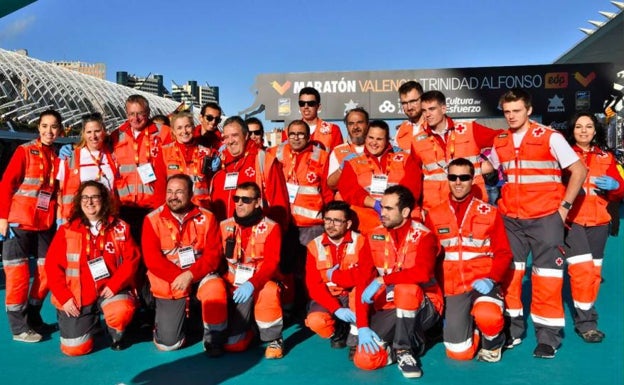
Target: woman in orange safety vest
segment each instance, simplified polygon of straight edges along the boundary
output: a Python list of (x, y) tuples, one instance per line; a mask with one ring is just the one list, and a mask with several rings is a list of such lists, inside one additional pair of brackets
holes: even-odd
[(624, 196), (624, 182), (617, 169), (617, 164), (613, 155), (601, 148), (604, 144), (604, 132), (595, 116), (587, 111), (575, 114), (569, 123), (567, 139), (587, 167), (588, 172), (582, 187), (568, 214), (567, 221), (569, 225), (566, 238), (566, 256), (572, 296), (575, 310), (574, 314), (575, 330), (584, 341), (590, 343), (600, 343), (605, 335), (597, 327), (598, 315), (594, 305), (597, 297), (601, 281), (601, 271), (605, 246), (608, 237), (611, 218), (607, 210), (608, 201), (620, 201)]
[(93, 330), (99, 322), (99, 312), (103, 314), (112, 342), (111, 349), (120, 350), (126, 347), (123, 339), (124, 331), (132, 319), (135, 309), (135, 297), (130, 293), (140, 261), (140, 253), (130, 234), (130, 226), (116, 217), (114, 203), (108, 187), (97, 181), (86, 181), (80, 185), (73, 200), (72, 208), (68, 223), (60, 227), (50, 246), (46, 259), (45, 268), (49, 278), (52, 302), (57, 309), (58, 322), (60, 330), (61, 351), (70, 356), (83, 355), (89, 353), (93, 348)]
[(83, 126), (80, 140), (69, 157), (60, 161), (57, 177), (60, 191), (59, 208), (57, 215), (57, 223), (64, 223), (70, 216), (73, 200), (80, 185), (83, 181), (94, 180), (100, 182), (110, 191), (114, 190), (117, 169), (111, 153), (106, 144), (107, 136), (101, 113), (92, 113), (83, 117)]

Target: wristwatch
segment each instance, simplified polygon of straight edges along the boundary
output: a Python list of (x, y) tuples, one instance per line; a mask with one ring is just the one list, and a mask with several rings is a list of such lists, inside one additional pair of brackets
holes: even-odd
[(561, 202), (561, 206), (566, 209), (569, 210), (572, 208), (572, 203), (568, 202), (564, 200)]

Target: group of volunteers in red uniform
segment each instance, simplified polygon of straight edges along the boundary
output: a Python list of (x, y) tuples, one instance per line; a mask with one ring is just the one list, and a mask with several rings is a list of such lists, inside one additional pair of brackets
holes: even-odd
[[(348, 347), (348, 358), (358, 367), (369, 371), (394, 363), (407, 379), (422, 376), (420, 358), (438, 326), (449, 359), (495, 362), (527, 336), (521, 283), (529, 266), (532, 285), (530, 312), (537, 340), (534, 357), (553, 358), (561, 344), (564, 313), (562, 294), (566, 262), (574, 308), (575, 331), (585, 342), (600, 343), (606, 334), (598, 329), (596, 303), (610, 221), (607, 204), (624, 198), (624, 184), (613, 155), (605, 149), (600, 125), (593, 113), (581, 112), (572, 117), (567, 136), (531, 120), (531, 96), (522, 89), (507, 90), (499, 101), (509, 129), (494, 130), (474, 122), (457, 122), (447, 116), (446, 96), (437, 90), (424, 91), (419, 83), (409, 80), (399, 88), (399, 98), (407, 120), (400, 125), (393, 143), (387, 122), (372, 119), (362, 107), (346, 111), (344, 122), (349, 136), (344, 142), (339, 126), (320, 120), (321, 94), (311, 86), (301, 89), (298, 102), (302, 118), (288, 123), (281, 144), (267, 148), (262, 140), (264, 128), (258, 119), (233, 116), (221, 122), (222, 109), (214, 102), (203, 105), (198, 126), (189, 112), (173, 113), (168, 126), (151, 121), (148, 100), (136, 94), (126, 100), (127, 121), (109, 134), (99, 113), (85, 115), (80, 142), (57, 149), (53, 145), (63, 130), (63, 118), (54, 109), (40, 113), (38, 138), (17, 148), (0, 182), (0, 232), (6, 283), (6, 310), (14, 341), (38, 342), (57, 327), (43, 322), (39, 312), (49, 290), (57, 315), (62, 353), (73, 356), (91, 352), (102, 315), (114, 351), (129, 347), (128, 327), (139, 312), (152, 315), (154, 345), (165, 352), (185, 346), (192, 325), (203, 327), (203, 349), (210, 358), (247, 349), (257, 336), (266, 345), (265, 358), (276, 359), (284, 357), (283, 321), (303, 314), (305, 325), (336, 348)], [(483, 175), (501, 170), (505, 180), (498, 202), (488, 202)], [(30, 283), (29, 256), (36, 256), (37, 265)]]

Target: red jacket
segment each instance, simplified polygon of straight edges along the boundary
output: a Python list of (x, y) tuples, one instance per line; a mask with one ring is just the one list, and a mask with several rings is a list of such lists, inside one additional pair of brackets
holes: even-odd
[[(367, 254), (370, 259), (370, 250), (364, 236), (349, 230), (338, 247), (324, 234), (316, 238), (308, 244), (307, 249), (305, 276), (305, 282), (310, 298), (332, 313), (342, 306), (336, 297), (329, 289), (325, 272), (336, 264), (340, 264), (339, 268), (333, 272), (331, 283), (336, 285), (331, 287), (341, 288), (340, 292), (335, 294), (339, 295), (345, 292), (351, 292), (359, 281), (361, 273), (358, 267), (358, 260)], [(317, 243), (321, 244), (326, 254), (324, 263), (314, 254), (318, 251)], [(366, 306), (358, 298), (354, 298), (356, 308)], [(365, 278), (368, 279), (372, 274), (372, 266)]]
[[(120, 290), (129, 288), (133, 286), (140, 259), (140, 251), (130, 235), (130, 226), (118, 218), (101, 233), (94, 237), (90, 230), (77, 219), (60, 227), (52, 241), (46, 255), (45, 267), (48, 279), (48, 284), (57, 307), (61, 306), (73, 297), (78, 303), (79, 308), (96, 302), (102, 289), (108, 287), (114, 294), (118, 294)], [(111, 276), (95, 282), (87, 262), (102, 255)], [(68, 254), (79, 253), (79, 275), (78, 280), (68, 272)]]
[[(262, 192), (263, 208), (265, 215), (279, 223), (284, 232), (289, 224), (289, 212), (288, 194), (284, 177), (280, 163), (274, 158), (262, 150), (252, 141), (248, 139), (244, 153), (236, 157), (232, 156), (226, 148), (221, 155), (221, 169), (215, 173), (212, 179), (210, 188), (211, 194), (211, 207), (218, 220), (222, 221), (234, 215), (235, 207), (233, 200), (235, 189), (224, 190), (226, 174), (237, 172), (238, 176), (237, 184), (250, 181), (258, 184)], [(263, 157), (264, 161), (260, 161)]]
[[(594, 226), (605, 225), (611, 221), (611, 216), (607, 210), (607, 204), (611, 201), (620, 201), (624, 196), (624, 181), (618, 171), (614, 156), (610, 153), (594, 147), (588, 152), (583, 151), (580, 147), (574, 145), (573, 148), (583, 161), (588, 172), (581, 191), (578, 195), (568, 215), (567, 219), (577, 224), (584, 226)], [(620, 184), (618, 188), (605, 193), (599, 190), (595, 184), (595, 178), (607, 175), (613, 178)], [(564, 177), (569, 173), (564, 169)]]
[[(193, 277), (193, 281), (197, 282), (209, 273), (218, 271), (222, 259), (221, 244), (221, 238), (218, 224), (210, 211), (196, 207), (187, 213), (182, 223), (175, 218), (167, 206), (163, 205), (149, 214), (144, 221), (141, 240), (144, 261), (149, 273), (170, 284), (174, 281), (177, 276), (186, 271), (190, 271)], [(183, 268), (171, 261), (168, 256), (180, 247), (186, 247), (191, 246), (197, 260), (189, 268)], [(172, 242), (174, 237), (177, 242)]]
[[(227, 260), (229, 272), (227, 279), (232, 285), (234, 282), (236, 264), (241, 263), (254, 266), (256, 270), (249, 281), (254, 287), (256, 291), (260, 291), (270, 279), (274, 278), (278, 270), (278, 266), (280, 258), (281, 244), (281, 231), (279, 226), (273, 220), (264, 217), (257, 225), (248, 227), (240, 227), (232, 217), (220, 223), (223, 245), (224, 250), (227, 238), (232, 238), (237, 241), (237, 245), (234, 250), (233, 258)], [(253, 234), (255, 242), (250, 242)], [(237, 259), (239, 255), (243, 257), (242, 260)], [(253, 244), (254, 250), (251, 249)]]
[[(0, 183), (0, 197), (3, 201), (0, 205), (0, 218), (7, 219), (11, 223), (18, 223), (21, 229), (37, 231), (46, 230), (53, 226), (56, 212), (56, 196), (58, 184), (55, 180), (59, 162), (53, 147), (42, 145), (39, 139), (21, 145), (17, 148), (6, 169)], [(37, 196), (42, 190), (51, 194), (48, 211), (37, 208)]]
[[(111, 133), (111, 139), (113, 146), (113, 152), (118, 168), (120, 178), (116, 180), (116, 186), (121, 204), (125, 206), (134, 206), (154, 209), (164, 202), (166, 185), (166, 174), (161, 147), (171, 141), (170, 127), (152, 124), (143, 129), (135, 140), (132, 130), (127, 122)], [(155, 181), (144, 184), (141, 180), (137, 167), (147, 163), (151, 164), (156, 177)]]
[[(361, 277), (356, 288), (356, 298), (360, 299), (362, 293), (375, 276), (381, 275), (385, 285), (405, 284), (420, 284), (439, 312), (442, 308), (441, 291), (434, 279), (436, 261), (440, 248), (437, 240), (433, 233), (423, 225), (413, 220), (409, 220), (401, 227), (389, 230), (380, 226), (367, 236), (371, 252), (369, 258), (365, 255), (359, 260)], [(365, 313), (357, 313), (357, 327), (368, 327), (370, 306), (364, 306)], [(374, 305), (376, 309), (387, 305), (394, 306), (385, 302), (385, 296), (380, 302), (376, 301)], [(370, 271), (376, 269), (378, 273), (367, 279), (365, 278)], [(389, 252), (387, 262), (385, 254), (387, 250)]]
[(495, 207), (473, 197), (470, 197), (459, 203), (451, 199), (432, 208), (426, 217), (426, 224), (437, 236), (445, 250), (443, 266), (443, 276), (439, 280), (443, 285), (445, 295), (455, 295), (471, 291), (473, 282), (478, 279), (489, 278), (496, 282), (501, 283), (510, 269), (512, 254), (502, 218)]

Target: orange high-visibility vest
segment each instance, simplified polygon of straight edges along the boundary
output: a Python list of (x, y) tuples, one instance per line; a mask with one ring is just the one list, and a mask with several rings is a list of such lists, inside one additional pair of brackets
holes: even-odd
[[(395, 141), (396, 145), (404, 151), (410, 153), (411, 149), (412, 140), (414, 136), (422, 132), (422, 127), (418, 124), (414, 124), (408, 120), (402, 122), (398, 129), (395, 137)], [(416, 128), (416, 130), (413, 129)]]
[(557, 160), (550, 152), (550, 136), (558, 133), (553, 129), (531, 122), (519, 148), (514, 148), (512, 133), (508, 130), (498, 135), (494, 141), (494, 147), (505, 173), (507, 181), (503, 186), (501, 192), (502, 198), (499, 202), (499, 208), (502, 214), (506, 216), (523, 219), (540, 218), (551, 214), (557, 211), (564, 195), (565, 189), (561, 179), (561, 169)]
[[(57, 156), (51, 148), (49, 160), (44, 154), (43, 146), (38, 138), (21, 145), (24, 151), (26, 164), (25, 168), (23, 181), (15, 192), (10, 203), (10, 208), (8, 222), (19, 224), (22, 229), (27, 230), (40, 231), (50, 229), (54, 223), (57, 202), (54, 196), (56, 190), (55, 175), (51, 175), (57, 163)], [(46, 211), (37, 207), (38, 197), (42, 191), (49, 193), (51, 197)]]
[[(80, 261), (87, 258), (83, 243), (83, 239), (85, 232), (90, 231), (81, 225), (80, 231), (73, 229), (71, 224), (66, 224), (66, 252), (67, 266), (65, 270), (66, 284), (73, 296), (79, 309), (84, 305), (81, 300), (82, 297), (80, 271)], [(103, 254), (107, 268), (111, 276), (116, 272), (118, 267), (122, 262), (120, 254), (124, 244), (127, 240), (131, 239), (130, 228), (125, 222), (118, 220), (118, 225), (106, 230), (105, 238), (112, 249)], [(63, 306), (52, 293), (51, 301), (54, 306), (60, 310), (64, 309)]]
[[(415, 155), (422, 160), (423, 186), (423, 208), (428, 209), (437, 205), (441, 202), (447, 200), (450, 192), (447, 177), (448, 164), (455, 158), (464, 158), (473, 163), (475, 169), (474, 186), (478, 187), (481, 192), (481, 199), (487, 200), (487, 194), (484, 180), (481, 174), (481, 167), (482, 159), (480, 155), (481, 151), (474, 139), (474, 132), (472, 122), (455, 124), (448, 134), (445, 148), (442, 148), (434, 136), (423, 130), (413, 137), (412, 145)], [(449, 127), (454, 123), (449, 118)]]
[[(160, 241), (161, 257), (165, 258), (179, 267), (178, 249), (183, 247), (192, 246), (196, 261), (201, 258), (205, 247), (212, 247), (209, 245), (205, 245), (206, 234), (209, 230), (208, 225), (213, 214), (209, 211), (200, 207), (194, 217), (189, 218), (185, 218), (185, 224), (182, 228), (183, 233), (180, 233), (180, 223), (162, 215), (165, 206), (163, 205), (150, 213), (147, 217)], [(173, 299), (178, 299), (183, 298), (189, 295), (188, 291), (172, 291), (169, 283), (153, 274), (148, 270), (147, 274), (150, 281), (152, 292), (156, 298)]]
[(298, 185), (297, 195), (290, 206), (292, 217), (296, 226), (305, 227), (322, 224), (321, 212), (323, 205), (323, 198), (320, 191), (321, 185), (321, 180), (327, 176), (323, 172), (328, 161), (329, 155), (327, 151), (323, 150), (316, 146), (312, 146), (310, 151), (307, 150), (298, 154), (294, 154), (291, 147), (288, 143), (281, 143), (275, 150), (275, 157), (283, 164), (283, 170), (287, 183), (293, 183)]
[(591, 152), (586, 152), (578, 153), (583, 160), (588, 171), (587, 175), (582, 187), (582, 192), (578, 194), (576, 199), (568, 215), (568, 219), (577, 224), (584, 226), (597, 226), (606, 224), (611, 221), (611, 217), (607, 210), (608, 200), (604, 194), (598, 194), (599, 189), (595, 184), (596, 178), (602, 176), (606, 175), (611, 164), (615, 162), (613, 155), (594, 147)]
[(147, 184), (143, 184), (138, 172), (138, 167), (147, 163), (151, 164), (154, 168), (154, 159), (158, 154), (164, 141), (162, 137), (161, 129), (169, 127), (152, 124), (145, 128), (141, 141), (137, 143), (132, 133), (132, 129), (126, 123), (117, 130), (118, 134), (113, 153), (118, 166), (118, 170), (120, 178), (116, 181), (117, 190), (121, 204), (136, 205), (140, 207), (156, 207), (161, 204), (164, 197), (158, 195), (153, 186), (155, 182), (151, 182)]
[[(80, 158), (81, 148), (76, 148), (72, 156), (67, 159), (64, 164), (65, 166), (64, 180), (60, 190), (61, 190), (60, 208), (61, 218), (67, 220), (70, 216), (74, 197), (78, 190), (81, 184), (80, 169)], [(112, 170), (113, 176), (117, 175), (117, 170), (111, 154), (107, 151), (100, 150), (104, 156), (106, 156), (108, 163)], [(114, 181), (111, 181), (111, 185), (114, 189)]]
[(353, 241), (344, 247), (344, 254), (340, 256), (331, 255), (330, 248), (323, 245), (323, 235), (315, 238), (307, 245), (308, 250), (315, 259), (316, 263), (316, 267), (321, 273), (322, 280), (326, 283), (330, 293), (334, 296), (338, 296), (345, 292), (344, 288), (331, 283), (324, 272), (338, 263), (340, 270), (347, 270), (357, 265), (359, 253), (364, 246), (366, 240), (364, 236), (352, 230), (351, 235)]
[(167, 177), (177, 174), (182, 173), (190, 176), (193, 182), (193, 193), (192, 202), (198, 206), (206, 208), (210, 200), (209, 187), (209, 179), (203, 174), (202, 169), (204, 159), (212, 153), (212, 149), (199, 145), (194, 145), (193, 163), (187, 164), (177, 142), (173, 142), (162, 146), (163, 156), (167, 172)]
[(226, 279), (233, 284), (235, 276), (237, 265), (242, 264), (253, 268), (255, 272), (261, 269), (264, 258), (266, 240), (268, 236), (278, 224), (265, 216), (261, 221), (252, 228), (252, 233), (246, 246), (243, 248), (240, 232), (240, 228), (236, 223), (234, 218), (229, 218), (221, 222), (220, 226), (222, 237), (222, 246), (225, 251), (226, 247), (226, 242), (228, 238), (233, 238), (237, 241), (231, 258), (226, 258), (228, 265), (228, 271)]
[[(431, 231), (421, 223), (411, 220), (410, 229), (405, 240), (400, 240), (402, 243), (399, 250), (392, 246), (391, 236), (385, 227), (379, 226), (371, 232), (368, 236), (371, 253), (374, 265), (381, 277), (385, 275), (414, 267), (417, 253), (419, 248), (419, 243), (423, 236)], [(426, 295), (430, 298), (437, 309), (441, 309), (442, 297), (441, 289), (435, 279), (433, 272), (431, 272), (430, 279), (428, 283), (420, 285)], [(384, 304), (384, 308), (388, 307)]]
[(471, 284), (476, 280), (487, 276), (491, 270), (493, 254), (491, 250), (490, 235), (494, 232), (493, 228), (497, 213), (496, 208), (474, 197), (469, 204), (460, 228), (457, 223), (457, 218), (449, 203), (439, 205), (430, 210), (428, 215), (434, 226), (434, 231), (445, 251), (443, 269), (444, 295), (455, 295), (465, 293), (472, 290)]

